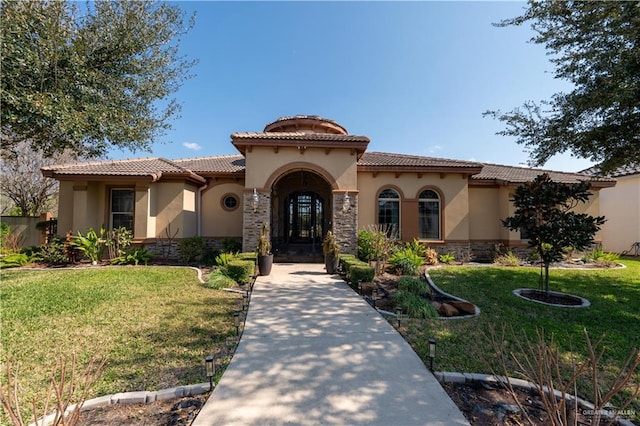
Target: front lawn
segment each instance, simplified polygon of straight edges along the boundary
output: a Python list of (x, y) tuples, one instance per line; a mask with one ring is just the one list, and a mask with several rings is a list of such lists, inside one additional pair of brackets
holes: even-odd
[[(231, 314), (238, 306), (239, 295), (207, 288), (199, 282), (195, 271), (184, 268), (156, 267), (109, 267), (71, 270), (2, 271), (0, 289), (2, 329), (1, 338), (1, 359), (3, 363), (10, 357), (19, 375), (24, 407), (28, 407), (33, 397), (42, 402), (51, 372), (60, 354), (69, 356), (75, 352), (83, 367), (93, 355), (106, 358), (104, 370), (88, 397), (135, 390), (154, 390), (207, 381), (204, 372), (204, 358), (207, 354), (224, 353), (236, 334)], [(2, 380), (7, 383), (3, 364)]]
[[(495, 359), (482, 334), (492, 326), (500, 328), (503, 324), (515, 331), (516, 337), (526, 335), (531, 339), (535, 337), (537, 328), (548, 336), (552, 334), (560, 351), (567, 354), (572, 348), (574, 352), (586, 357), (583, 329), (587, 329), (593, 343), (604, 334), (603, 342), (605, 351), (602, 363), (602, 372), (609, 380), (623, 364), (633, 349), (640, 347), (640, 260), (628, 258), (621, 261), (628, 268), (604, 270), (567, 270), (551, 269), (550, 289), (584, 297), (592, 303), (590, 308), (561, 308), (548, 306), (523, 300), (511, 294), (514, 289), (524, 287), (537, 288), (539, 269), (519, 267), (448, 267), (436, 268), (429, 271), (434, 281), (442, 290), (466, 299), (480, 307), (481, 315), (472, 319), (443, 321), (413, 322), (408, 331), (409, 339), (420, 356), (427, 360), (426, 338), (434, 335), (438, 340), (436, 365), (435, 369), (440, 371), (481, 372), (489, 373), (488, 367), (480, 358), (479, 354), (488, 354), (490, 359)], [(588, 383), (581, 385), (580, 391), (585, 398), (589, 398), (591, 394)], [(636, 402), (632, 407), (640, 419), (640, 403)]]

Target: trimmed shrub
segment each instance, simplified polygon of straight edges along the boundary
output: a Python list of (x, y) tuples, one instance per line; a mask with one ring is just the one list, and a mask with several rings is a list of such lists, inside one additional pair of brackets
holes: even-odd
[(66, 244), (64, 240), (59, 237), (54, 237), (45, 245), (41, 246), (40, 250), (37, 256), (43, 263), (50, 265), (63, 265), (69, 263), (69, 253), (73, 253), (75, 248), (70, 244)]
[(220, 269), (216, 269), (209, 276), (206, 285), (208, 288), (217, 289), (221, 289), (233, 287), (237, 283), (233, 279), (224, 274)]
[(398, 281), (397, 285), (399, 290), (408, 292), (419, 296), (428, 293), (429, 289), (427, 282), (419, 278), (415, 277), (403, 276)]
[(348, 275), (350, 266), (352, 264), (358, 262), (358, 260), (354, 255), (348, 254), (340, 254), (339, 257), (339, 264), (342, 271), (345, 275)]
[(367, 282), (372, 282), (375, 276), (375, 272), (374, 268), (369, 266), (366, 264), (358, 264), (356, 265), (352, 265), (350, 269), (350, 281), (353, 283), (357, 283), (358, 281)]
[(197, 236), (195, 237), (185, 238), (180, 241), (178, 249), (179, 258), (183, 263), (188, 264), (193, 262), (203, 255), (206, 246), (205, 242), (202, 237)]
[(257, 253), (255, 252), (241, 252), (243, 253), (238, 253), (234, 256), (238, 259), (243, 260), (247, 260), (255, 262), (257, 261)]
[(236, 282), (240, 284), (247, 283), (253, 274), (255, 270), (255, 262), (248, 260), (244, 260), (234, 259), (229, 261), (226, 265), (221, 268), (221, 270), (224, 274), (232, 279)]

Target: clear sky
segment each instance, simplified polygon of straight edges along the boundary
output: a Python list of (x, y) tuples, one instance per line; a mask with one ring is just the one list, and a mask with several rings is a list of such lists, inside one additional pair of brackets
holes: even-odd
[[(568, 83), (553, 78), (553, 67), (543, 46), (528, 42), (534, 32), (528, 27), (495, 28), (492, 23), (519, 15), (527, 5), (520, 2), (180, 2), (179, 6), (189, 13), (196, 11), (196, 27), (181, 40), (181, 53), (200, 62), (192, 70), (196, 76), (185, 83), (176, 95), (183, 108), (180, 118), (173, 121), (174, 129), (153, 147), (153, 153), (112, 151), (111, 158), (155, 156), (177, 159), (238, 153), (230, 142), (231, 132), (262, 131), (265, 125), (279, 117), (300, 114), (318, 115), (335, 120), (347, 128), (350, 134), (365, 135), (372, 139), (367, 150), (524, 166), (529, 156), (513, 139), (494, 134), (503, 128), (503, 123), (481, 114), (488, 109), (510, 110), (528, 100), (548, 99), (554, 92), (570, 90)], [(577, 171), (590, 166), (590, 161), (571, 158), (568, 154), (555, 157), (543, 167), (556, 170)]]

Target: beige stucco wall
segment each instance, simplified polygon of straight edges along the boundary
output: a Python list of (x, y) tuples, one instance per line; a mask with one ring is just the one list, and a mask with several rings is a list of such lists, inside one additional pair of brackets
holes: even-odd
[(285, 147), (279, 148), (277, 154), (272, 147), (254, 147), (251, 151), (246, 153), (246, 169), (245, 182), (246, 188), (265, 188), (269, 183), (269, 179), (278, 178), (274, 174), (278, 175), (286, 169), (293, 170), (305, 168), (319, 172), (324, 171), (331, 176), (325, 176), (330, 183), (335, 180), (336, 189), (355, 190), (357, 185), (357, 177), (356, 156), (348, 149), (333, 149), (328, 152), (323, 148), (308, 148), (303, 152), (294, 147)]
[[(243, 209), (242, 203), (243, 197), (244, 184), (240, 182), (226, 182), (228, 183), (212, 184), (202, 193), (202, 213), (201, 236), (206, 237), (242, 237), (243, 233), (242, 223), (243, 219), (242, 215)], [(222, 198), (227, 194), (235, 194), (239, 201), (237, 208), (232, 211), (225, 210), (222, 206)]]
[(181, 181), (171, 182), (144, 183), (107, 181), (103, 182), (84, 181), (80, 182), (62, 181), (60, 186), (59, 203), (58, 232), (63, 235), (70, 230), (75, 234), (78, 230), (84, 233), (90, 227), (97, 230), (102, 226), (109, 227), (109, 190), (116, 188), (128, 188), (134, 190), (134, 238), (139, 239), (164, 237), (166, 228), (170, 223), (172, 236), (177, 231), (176, 238), (195, 236), (197, 231), (197, 187)]
[(469, 236), (471, 240), (494, 241), (500, 240), (503, 236), (503, 228), (500, 221), (502, 205), (500, 201), (501, 192), (499, 187), (469, 187)]
[(156, 198), (155, 207), (156, 235), (160, 237), (165, 237), (167, 229), (170, 229), (171, 235), (175, 234), (176, 238), (182, 238), (195, 236), (197, 231), (197, 220), (195, 203), (197, 188), (184, 182), (169, 182), (157, 182), (155, 194)]
[(607, 220), (601, 231), (602, 243), (605, 250), (620, 253), (626, 250), (629, 250), (632, 244), (640, 241), (640, 175), (632, 175), (617, 178), (616, 186), (611, 188), (606, 188), (600, 191), (600, 199), (601, 215), (604, 215)]
[(410, 240), (417, 236), (418, 226), (417, 222), (418, 196), (423, 189), (433, 189), (440, 193), (444, 209), (444, 217), (442, 223), (442, 233), (445, 240), (465, 241), (469, 239), (469, 199), (467, 179), (458, 174), (447, 174), (443, 176), (439, 174), (425, 174), (419, 177), (414, 173), (404, 173), (396, 177), (395, 173), (379, 173), (374, 177), (372, 173), (362, 172), (358, 174), (359, 204), (359, 228), (365, 228), (370, 225), (377, 223), (377, 196), (383, 188), (392, 188), (399, 191), (402, 199), (401, 208), (401, 227), (403, 231), (402, 240)]

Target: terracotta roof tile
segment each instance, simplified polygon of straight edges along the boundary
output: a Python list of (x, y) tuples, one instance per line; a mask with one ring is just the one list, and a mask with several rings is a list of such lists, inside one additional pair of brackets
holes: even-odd
[[(580, 181), (593, 180), (592, 176), (582, 173), (576, 173), (560, 172), (548, 170), (523, 167), (519, 167), (491, 164), (483, 164), (484, 166), (480, 173), (472, 176), (472, 180), (492, 180), (502, 182), (516, 183), (517, 184), (531, 181), (541, 174), (546, 173), (550, 176), (553, 181), (564, 183), (576, 183)], [(608, 178), (601, 181), (609, 182)]]
[(466, 161), (429, 157), (411, 155), (376, 152), (365, 152), (358, 162), (358, 166), (404, 167), (434, 167), (438, 168), (443, 167), (477, 168), (482, 167), (481, 163)]
[(316, 133), (294, 132), (242, 132), (240, 133), (233, 133), (231, 136), (232, 139), (250, 139), (285, 140), (318, 141), (334, 141), (357, 142), (370, 142), (369, 138), (365, 136), (350, 135), (346, 135), (330, 133)]
[(112, 160), (72, 163), (43, 167), (42, 170), (50, 170), (62, 175), (99, 175), (138, 176), (144, 176), (157, 173), (185, 173), (190, 171), (168, 160), (161, 158), (141, 158), (139, 159)]
[(191, 170), (196, 173), (244, 173), (245, 169), (245, 158), (241, 155), (227, 155), (225, 156), (216, 156), (196, 158), (190, 158), (177, 160), (173, 160), (176, 164)]
[[(635, 165), (629, 165), (620, 167), (606, 175), (605, 176), (614, 178), (638, 174), (640, 174), (640, 164)], [(593, 166), (593, 167), (583, 170), (579, 173), (583, 173), (595, 176), (603, 176), (599, 167), (600, 166)]]

